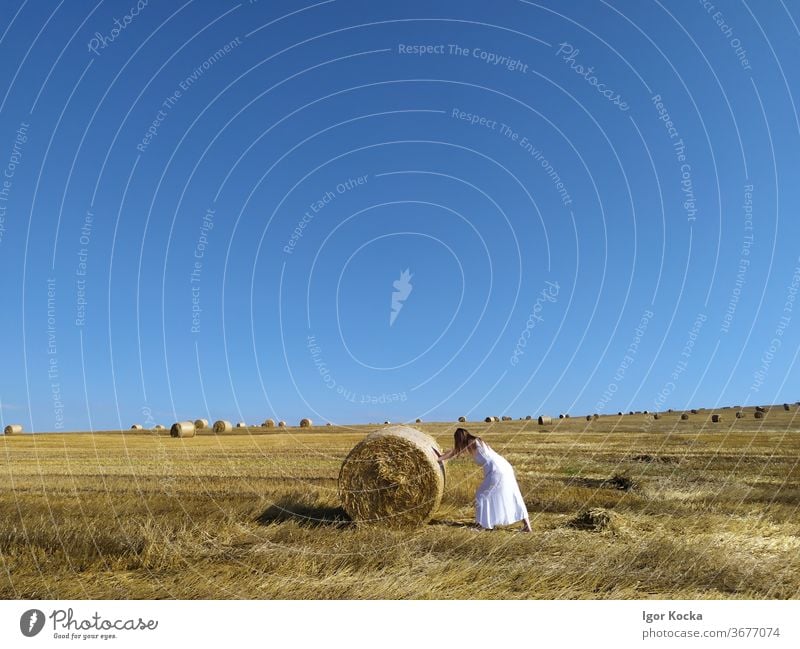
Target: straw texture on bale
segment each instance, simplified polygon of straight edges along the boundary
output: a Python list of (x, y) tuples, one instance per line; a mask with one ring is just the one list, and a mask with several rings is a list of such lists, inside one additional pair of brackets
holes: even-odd
[(214, 433), (221, 434), (219, 433), (231, 432), (233, 428), (231, 422), (223, 420), (219, 420), (214, 423), (213, 428)]
[(177, 422), (172, 425), (170, 432), (171, 437), (181, 438), (194, 437), (197, 429), (194, 422), (188, 421), (184, 421), (180, 422)]
[(441, 450), (435, 440), (418, 429), (408, 426), (397, 425), (373, 432), (355, 446), (344, 461), (339, 474), (338, 487), (343, 506), (350, 518), (357, 523), (375, 523), (394, 528), (415, 527), (423, 524), (429, 520), (440, 504), (445, 484), (444, 467), (438, 462), (437, 452)]
[(139, 424), (134, 424), (131, 426), (131, 430), (143, 430), (143, 426)]
[(263, 422), (262, 426), (266, 428), (271, 428), (275, 426), (275, 422), (271, 419), (268, 419)]
[(208, 420), (204, 419), (198, 419), (194, 421), (194, 425), (197, 431), (198, 430), (203, 430), (207, 428), (209, 424)]
[(7, 425), (4, 429), (4, 435), (10, 435), (19, 434), (23, 432), (23, 426), (18, 424)]
[(552, 418), (548, 416), (539, 416), (538, 419), (538, 424), (541, 425), (547, 425), (552, 423)]
[(458, 422), (463, 423), (464, 423), (467, 421), (466, 418), (467, 417), (461, 416), (458, 418)]
[(310, 427), (312, 426), (312, 422), (311, 420), (307, 418), (303, 418), (300, 422), (300, 427)]

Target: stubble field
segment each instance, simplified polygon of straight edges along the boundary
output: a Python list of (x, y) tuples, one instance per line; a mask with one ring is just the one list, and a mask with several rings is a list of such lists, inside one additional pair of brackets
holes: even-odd
[[(445, 497), (432, 522), (415, 531), (353, 526), (339, 507), (336, 482), (341, 462), (352, 447), (375, 426), (274, 430), (256, 428), (231, 434), (172, 439), (166, 433), (124, 432), (0, 436), (0, 597), (41, 599), (104, 598), (282, 598), (677, 598), (798, 598), (800, 594), (800, 413), (794, 405), (789, 413), (778, 407), (759, 420), (748, 407), (742, 420), (722, 408), (723, 422), (712, 424), (710, 411), (702, 411), (683, 422), (675, 412), (654, 420), (647, 415), (605, 416), (591, 422), (571, 417), (543, 427), (532, 421), (463, 424), (505, 456), (514, 467), (531, 516), (532, 535), (510, 530), (478, 531), (473, 525), (475, 490), (483, 474), (468, 458), (449, 463)], [(418, 424), (448, 449), (457, 424)], [(598, 507), (602, 530), (575, 525), (577, 515)]]

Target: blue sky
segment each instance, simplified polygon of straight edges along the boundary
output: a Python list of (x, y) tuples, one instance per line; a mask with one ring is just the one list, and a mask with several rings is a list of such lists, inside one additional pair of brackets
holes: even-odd
[(2, 290), (0, 401), (2, 421), (39, 431), (116, 428), (202, 417), (258, 422), (268, 417), (348, 423), (569, 412), (574, 414), (797, 401), (800, 318), (793, 305), (800, 279), (798, 70), (796, 60), (800, 10), (795, 3), (675, 2), (312, 2), (59, 3), (4, 0), (0, 24), (0, 271)]

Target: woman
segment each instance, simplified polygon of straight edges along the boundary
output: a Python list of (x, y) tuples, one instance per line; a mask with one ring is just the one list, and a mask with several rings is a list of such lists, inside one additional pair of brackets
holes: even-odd
[(507, 525), (523, 520), (522, 532), (530, 532), (531, 528), (527, 510), (512, 468), (509, 462), (492, 449), (480, 437), (470, 434), (465, 428), (458, 428), (454, 435), (454, 449), (439, 455), (439, 461), (443, 462), (459, 456), (467, 451), (484, 470), (484, 479), (476, 492), (476, 521), (483, 528), (492, 529), (497, 525)]

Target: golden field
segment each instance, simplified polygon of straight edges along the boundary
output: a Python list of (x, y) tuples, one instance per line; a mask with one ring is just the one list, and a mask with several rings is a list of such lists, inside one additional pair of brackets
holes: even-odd
[[(711, 423), (711, 411), (702, 411), (681, 422), (677, 412), (653, 421), (648, 415), (603, 416), (591, 422), (575, 417), (541, 427), (534, 421), (462, 424), (484, 438), (513, 464), (531, 516), (532, 535), (508, 530), (481, 531), (472, 526), (474, 492), (483, 474), (468, 458), (449, 463), (445, 498), (433, 521), (419, 529), (401, 531), (352, 525), (340, 509), (336, 483), (340, 464), (350, 449), (376, 426), (252, 429), (180, 440), (144, 431), (0, 436), (0, 596), (7, 599), (299, 598), (706, 598), (783, 599), (800, 597), (800, 411), (778, 406), (758, 421), (749, 407), (738, 421), (732, 409), (719, 409), (723, 422)], [(571, 525), (576, 516), (592, 507), (609, 511), (609, 526), (599, 530)], [(449, 449), (457, 423), (417, 424)]]

